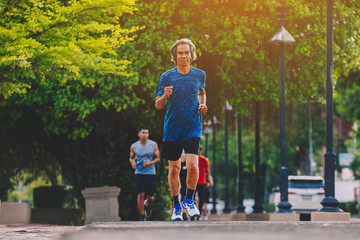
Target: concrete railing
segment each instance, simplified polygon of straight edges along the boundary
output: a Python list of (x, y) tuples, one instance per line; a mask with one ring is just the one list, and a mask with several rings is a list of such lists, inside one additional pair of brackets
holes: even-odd
[(82, 195), (83, 195), (85, 199), (86, 215), (86, 219), (85, 224), (89, 224), (89, 223), (97, 221), (120, 221), (119, 212), (118, 197), (120, 193), (120, 188), (114, 187), (98, 187), (94, 188), (87, 188), (82, 191)]
[(31, 205), (28, 203), (23, 203), (7, 202), (3, 202), (1, 203), (0, 214), (0, 224), (9, 224), (26, 223), (30, 223), (31, 215)]

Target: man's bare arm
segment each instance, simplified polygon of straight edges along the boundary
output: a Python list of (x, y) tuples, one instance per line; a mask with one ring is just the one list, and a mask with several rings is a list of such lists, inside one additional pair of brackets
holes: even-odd
[(169, 86), (164, 88), (164, 94), (161, 96), (157, 96), (156, 100), (155, 101), (155, 108), (158, 110), (162, 109), (166, 104), (167, 97), (168, 99), (171, 94), (172, 96), (172, 91), (173, 87), (171, 86)]
[(156, 100), (155, 101), (155, 108), (158, 110), (162, 109), (166, 104), (167, 97), (166, 99), (164, 96), (164, 95), (162, 96), (157, 96)]
[(155, 164), (159, 162), (160, 160), (160, 152), (157, 144), (155, 144), (154, 154), (155, 158), (153, 161), (150, 162), (153, 164)]
[(210, 168), (206, 168), (205, 171), (206, 181), (209, 182), (210, 182), (210, 176), (211, 176), (210, 172)]
[(201, 91), (199, 90), (198, 96), (199, 106), (199, 107), (201, 114), (206, 114), (206, 113), (208, 109), (206, 105), (206, 94), (205, 90)]
[(132, 147), (130, 147), (130, 156), (129, 160), (133, 169), (137, 168), (136, 167), (135, 155), (134, 151)]
[(199, 104), (203, 104), (206, 105), (206, 94), (205, 90), (201, 91), (202, 90), (199, 90), (198, 95)]

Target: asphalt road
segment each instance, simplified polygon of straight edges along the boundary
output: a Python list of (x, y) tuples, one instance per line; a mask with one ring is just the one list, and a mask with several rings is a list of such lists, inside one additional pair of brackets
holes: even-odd
[(237, 240), (241, 239), (258, 240), (308, 240), (312, 239), (321, 240), (337, 240), (360, 239), (360, 219), (353, 219), (349, 222), (287, 222), (223, 221), (168, 222), (122, 222), (94, 223), (82, 227), (39, 225), (0, 226), (0, 239), (23, 240), (23, 239), (40, 240), (50, 239), (63, 240), (137, 240), (143, 239), (150, 240), (182, 240), (186, 239), (205, 240)]

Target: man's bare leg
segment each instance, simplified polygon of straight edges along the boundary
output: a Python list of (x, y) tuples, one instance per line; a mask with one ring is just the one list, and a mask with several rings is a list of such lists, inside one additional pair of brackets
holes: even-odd
[(147, 206), (145, 207), (147, 207), (151, 206), (154, 200), (154, 196), (147, 196)]
[(183, 206), (187, 211), (189, 216), (192, 217), (199, 216), (200, 214), (198, 209), (196, 208), (195, 203), (193, 200), (193, 196), (195, 192), (198, 179), (199, 172), (198, 167), (198, 155), (194, 154), (186, 154), (187, 175), (187, 187), (186, 196), (184, 200)]
[(186, 158), (187, 174), (187, 188), (195, 191), (197, 184), (199, 172), (198, 165), (198, 155), (194, 154), (186, 154)]
[(137, 203), (139, 212), (142, 217), (144, 214), (144, 198), (145, 194), (144, 192), (137, 195)]
[(177, 196), (179, 195), (180, 187), (180, 182), (179, 175), (181, 166), (180, 161), (176, 160), (177, 161), (168, 161), (169, 163), (169, 171), (168, 180), (170, 188), (171, 194), (171, 196)]
[(180, 161), (176, 160), (177, 161), (169, 161), (169, 173), (168, 178), (172, 199), (173, 197), (173, 212), (171, 218), (172, 221), (176, 221), (183, 220), (182, 215), (182, 211), (179, 200), (180, 184), (180, 180), (179, 176), (181, 167)]

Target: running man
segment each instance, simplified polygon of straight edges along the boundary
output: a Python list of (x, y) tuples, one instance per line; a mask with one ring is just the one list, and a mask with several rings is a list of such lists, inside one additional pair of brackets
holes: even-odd
[[(135, 180), (137, 195), (137, 202), (138, 208), (140, 215), (140, 221), (145, 221), (146, 217), (150, 217), (152, 213), (151, 209), (151, 205), (154, 200), (154, 194), (156, 186), (156, 175), (155, 164), (160, 161), (160, 152), (157, 143), (149, 139), (149, 132), (147, 128), (142, 128), (138, 133), (139, 140), (131, 145), (130, 150), (130, 156), (129, 160), (133, 169), (135, 169)], [(144, 202), (145, 194), (147, 196)]]
[[(199, 176), (196, 189), (198, 193), (199, 199), (199, 207), (200, 215), (202, 215), (204, 220), (206, 220), (207, 216), (205, 211), (203, 211), (203, 206), (205, 205), (206, 207), (206, 190), (210, 184), (210, 179), (211, 175), (210, 170), (210, 164), (208, 158), (202, 155), (202, 151), (203, 149), (201, 145), (199, 148)], [(197, 220), (201, 219), (198, 215)]]
[(174, 206), (171, 218), (172, 221), (183, 220), (182, 213), (182, 209), (179, 200), (179, 191), (180, 185), (179, 174), (181, 166), (179, 159), (181, 155), (182, 149), (184, 149), (186, 156), (187, 177), (186, 182), (187, 185), (185, 199), (183, 200), (182, 207), (187, 210), (189, 216), (192, 217), (200, 215), (193, 198), (197, 183), (198, 177), (198, 153), (200, 140), (202, 129), (202, 115), (207, 112), (205, 88), (205, 84), (206, 76), (204, 71), (190, 66), (190, 63), (197, 58), (194, 44), (188, 39), (182, 39), (176, 41), (170, 49), (171, 59), (176, 66), (161, 75), (155, 94), (156, 97), (155, 106), (158, 111), (166, 106), (166, 111), (164, 123), (163, 148), (163, 157), (169, 161), (169, 172), (168, 179)]

